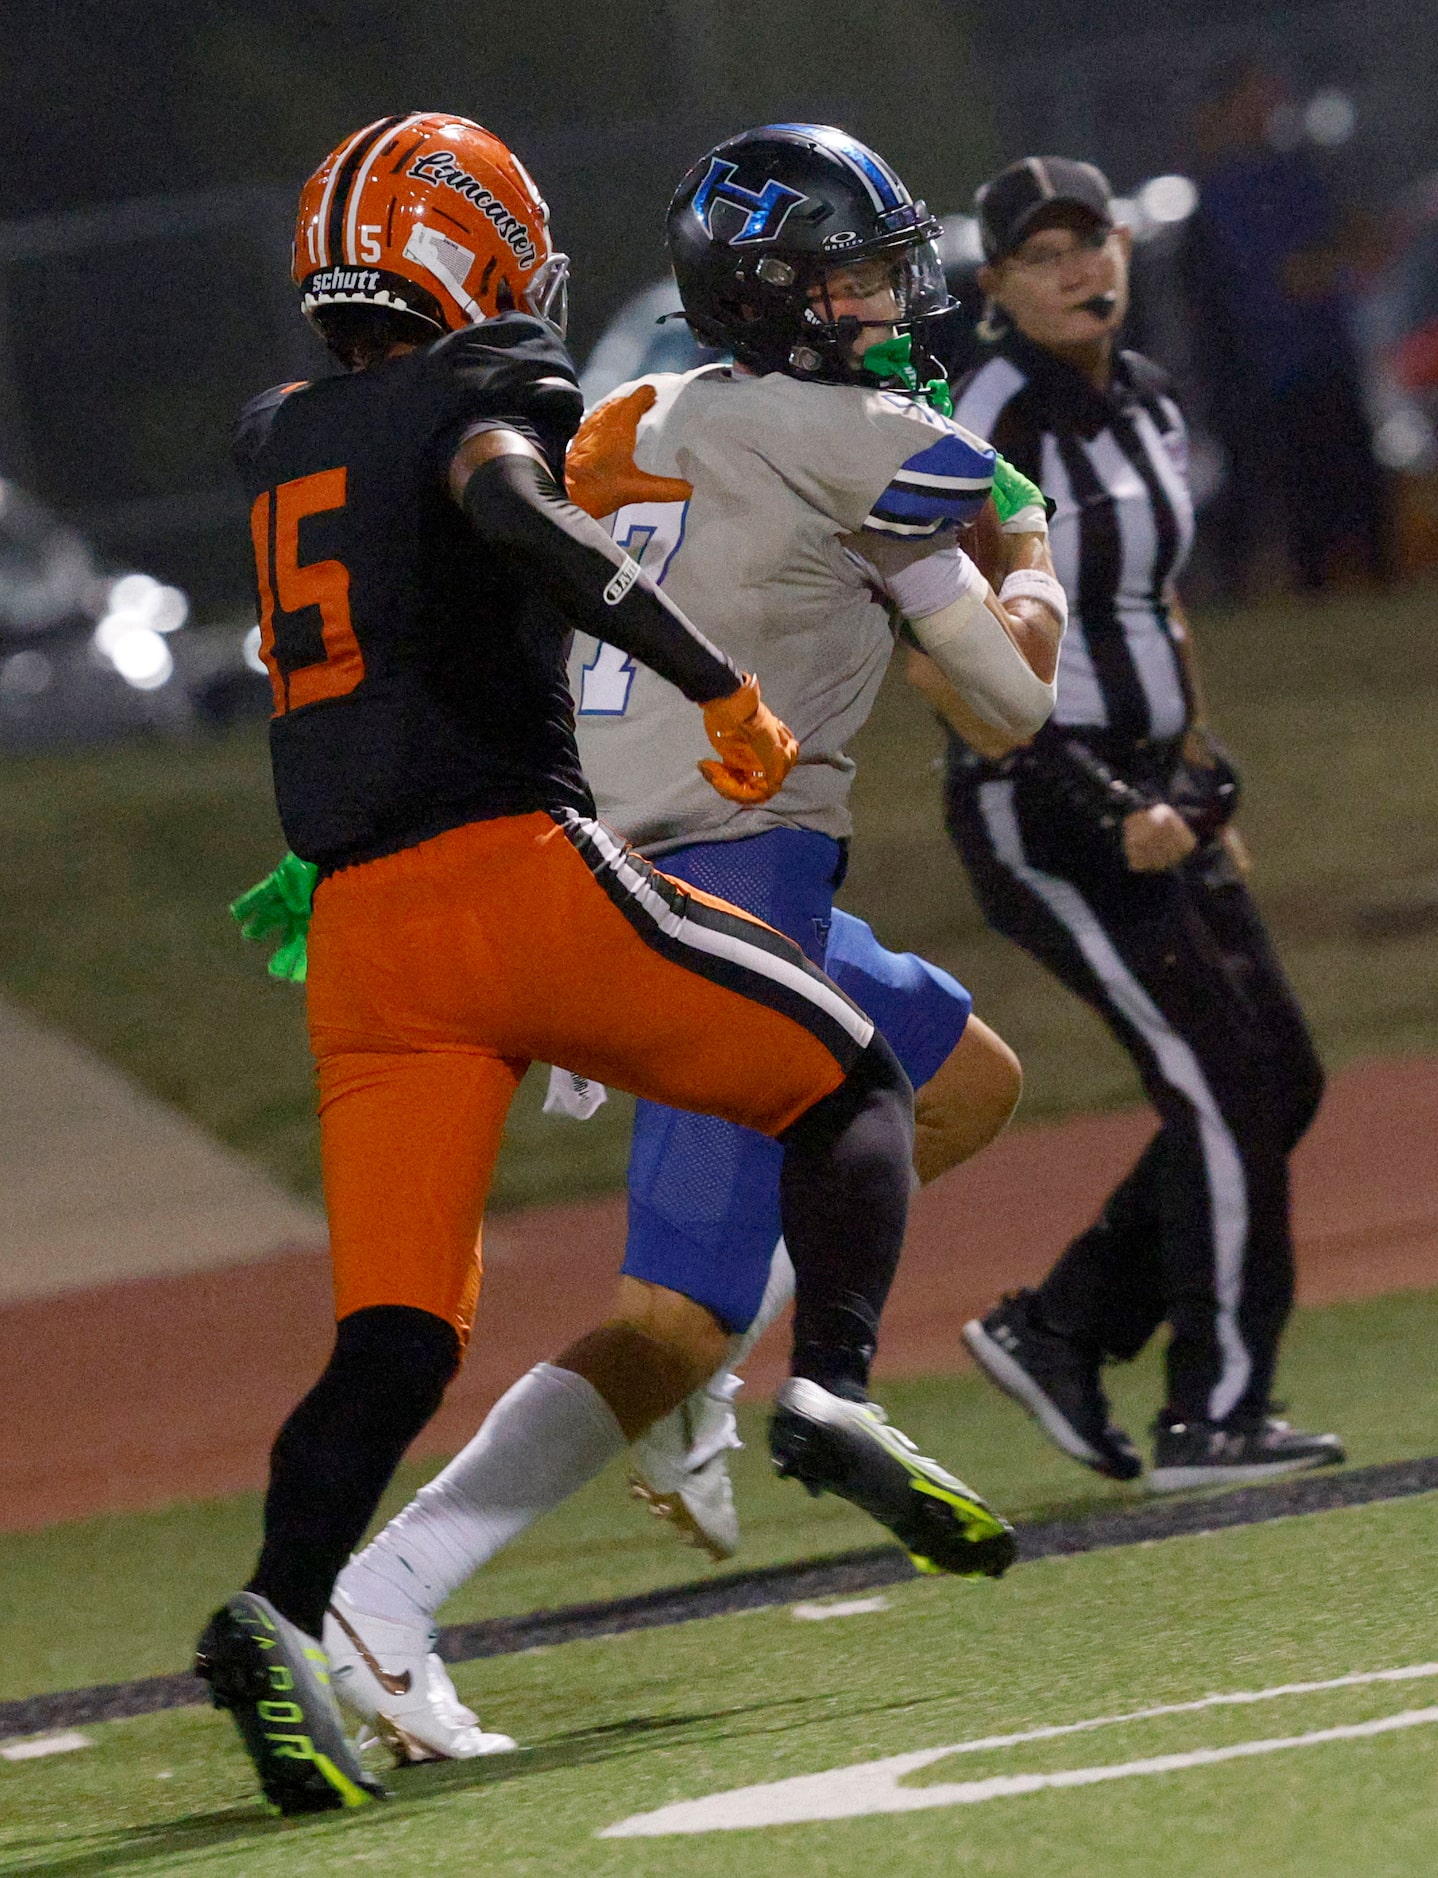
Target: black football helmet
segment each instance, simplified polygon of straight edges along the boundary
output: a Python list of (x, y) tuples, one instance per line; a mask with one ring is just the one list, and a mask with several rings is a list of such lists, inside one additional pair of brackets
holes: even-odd
[(952, 306), (935, 242), (941, 224), (875, 152), (839, 128), (800, 124), (773, 124), (742, 133), (719, 144), (688, 172), (671, 201), (666, 224), (667, 242), (686, 319), (702, 343), (725, 349), (752, 369), (827, 382), (875, 382), (850, 358), (863, 324), (853, 317), (835, 318), (825, 287), (825, 272), (841, 262), (876, 256), (894, 257), (900, 317), (883, 325), (912, 335), (916, 365), (926, 363), (925, 324)]

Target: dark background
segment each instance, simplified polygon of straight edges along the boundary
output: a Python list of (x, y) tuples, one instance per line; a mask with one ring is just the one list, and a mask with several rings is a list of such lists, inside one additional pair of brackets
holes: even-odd
[(81, 526), (111, 559), (143, 565), (190, 588), (202, 613), (245, 604), (247, 581), (243, 528), (225, 457), (228, 427), (239, 401), (266, 384), (317, 369), (321, 357), (296, 312), (287, 273), (291, 216), (298, 183), (356, 125), (396, 109), (449, 109), (482, 121), (516, 147), (550, 201), (555, 238), (575, 262), (571, 343), (580, 360), (625, 295), (662, 274), (662, 209), (681, 172), (720, 135), (774, 117), (837, 121), (877, 146), (940, 213), (968, 208), (974, 185), (1000, 162), (1039, 149), (1098, 160), (1121, 192), (1188, 161), (1188, 121), (1206, 76), (1224, 58), (1257, 53), (1304, 93), (1338, 82), (1358, 106), (1360, 131), (1332, 160), (1340, 188), (1378, 210), (1438, 153), (1438, 60), (1431, 18), (1399, 0), (1336, 0), (1261, 10), (1229, 0), (1030, 0), (1019, 10), (992, 0), (888, 0), (864, 7), (783, 0), (655, 0), (650, 4), (407, 5), (364, 0), (19, 4), (5, 8), (0, 94), (5, 190), (0, 239), (0, 467)]

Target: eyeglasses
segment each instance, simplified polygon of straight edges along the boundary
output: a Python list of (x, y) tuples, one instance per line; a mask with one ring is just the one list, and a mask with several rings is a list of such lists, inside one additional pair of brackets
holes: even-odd
[(1115, 232), (1111, 226), (1101, 225), (1085, 231), (1054, 231), (1053, 237), (1035, 236), (1006, 258), (1006, 263), (1023, 272), (1039, 274), (1055, 272), (1076, 255), (1101, 252)]

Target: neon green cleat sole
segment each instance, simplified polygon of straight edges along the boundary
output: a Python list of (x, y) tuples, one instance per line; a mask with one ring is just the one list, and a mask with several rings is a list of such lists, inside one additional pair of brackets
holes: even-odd
[(214, 1706), (230, 1711), (268, 1800), (286, 1815), (356, 1809), (387, 1797), (385, 1788), (364, 1768), (346, 1735), (330, 1688), (327, 1660), (320, 1645), (288, 1621), (262, 1596), (242, 1591), (214, 1614), (197, 1647), (196, 1673), (209, 1682)]
[(977, 1494), (933, 1460), (919, 1454), (914, 1442), (888, 1423), (878, 1406), (837, 1397), (808, 1379), (795, 1378), (783, 1386), (770, 1427), (771, 1452), (779, 1474), (797, 1479), (813, 1493), (831, 1492), (858, 1506), (896, 1535), (919, 1572), (979, 1577), (1000, 1577), (1018, 1556), (1014, 1529)]

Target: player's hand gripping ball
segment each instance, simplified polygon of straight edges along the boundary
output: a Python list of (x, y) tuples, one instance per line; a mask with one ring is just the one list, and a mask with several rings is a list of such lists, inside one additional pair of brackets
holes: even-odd
[(705, 729), (721, 760), (702, 760), (697, 766), (714, 789), (726, 799), (748, 806), (764, 803), (779, 791), (798, 758), (799, 746), (789, 729), (761, 700), (757, 678), (749, 674), (737, 691), (703, 706)]

